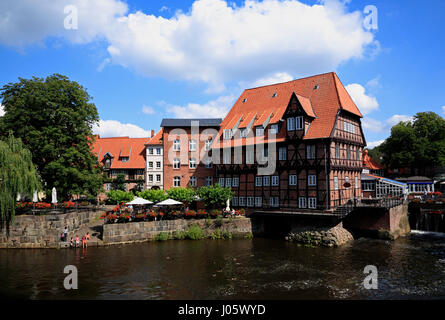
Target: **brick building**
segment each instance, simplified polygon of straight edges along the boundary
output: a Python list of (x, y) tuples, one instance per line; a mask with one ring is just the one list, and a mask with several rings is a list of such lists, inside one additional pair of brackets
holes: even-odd
[(328, 73), (287, 82), (245, 90), (222, 122), (218, 134), (212, 147), (212, 152), (219, 153), (219, 164), (215, 165), (218, 183), (231, 188), (236, 194), (231, 204), (235, 207), (289, 208), (329, 210), (347, 202), (355, 196), (359, 197), (361, 193), (360, 175), (363, 167), (362, 156), (363, 149), (366, 144), (361, 125), (362, 115), (335, 73)]
[(164, 189), (168, 190), (173, 187), (185, 187), (189, 185), (193, 187), (198, 187), (213, 184), (214, 174), (214, 166), (204, 154), (209, 151), (213, 139), (219, 131), (219, 126), (222, 119), (163, 119), (161, 125), (162, 129), (164, 181)]
[[(106, 176), (111, 179), (115, 179), (120, 174), (125, 174), (126, 186), (127, 191), (133, 190), (139, 182), (145, 183), (144, 171), (145, 171), (146, 144), (149, 138), (134, 138), (124, 137), (100, 138), (100, 136), (96, 136), (93, 146), (93, 151), (97, 156), (98, 160), (103, 166)], [(111, 190), (112, 184), (107, 181), (104, 185), (105, 192)]]

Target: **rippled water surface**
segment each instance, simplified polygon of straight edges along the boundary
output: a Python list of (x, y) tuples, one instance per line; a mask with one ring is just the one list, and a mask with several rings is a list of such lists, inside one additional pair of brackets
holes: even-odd
[[(235, 240), (170, 241), (85, 249), (55, 250), (0, 250), (0, 294), (20, 298), (43, 299), (266, 299), (356, 299), (445, 298), (445, 235), (415, 233), (392, 242), (380, 240), (358, 239), (343, 247), (333, 249), (300, 247), (284, 241), (267, 239)], [(63, 288), (64, 270), (65, 265), (77, 265), (79, 276), (79, 289), (68, 291)], [(378, 290), (367, 290), (363, 288), (364, 270), (365, 265), (378, 266)]]

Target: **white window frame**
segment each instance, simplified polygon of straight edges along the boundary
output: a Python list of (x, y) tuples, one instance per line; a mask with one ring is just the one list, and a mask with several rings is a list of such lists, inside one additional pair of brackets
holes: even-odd
[(232, 187), (238, 187), (239, 185), (239, 177), (233, 177), (232, 180)]
[(334, 176), (333, 180), (334, 184), (334, 190), (338, 190), (339, 186), (338, 183), (338, 176)]
[(205, 141), (205, 151), (209, 151), (210, 149), (210, 147), (212, 143), (212, 139), (209, 139)]
[(213, 183), (213, 177), (211, 176), (207, 176), (205, 180), (206, 187), (207, 186), (211, 186)]
[(298, 207), (303, 209), (306, 208), (307, 208), (307, 201), (305, 197), (299, 197), (298, 200)]
[(173, 179), (173, 183), (174, 187), (180, 187), (181, 183), (181, 178), (179, 176), (175, 176)]
[(295, 129), (295, 118), (287, 118), (287, 131), (294, 131)]
[(287, 160), (287, 147), (279, 147), (279, 160)]
[(306, 148), (306, 159), (315, 159), (315, 149), (316, 149), (315, 145), (307, 145)]
[(247, 202), (247, 204), (246, 202), (247, 207), (253, 207), (254, 205), (254, 197), (250, 197), (250, 196), (246, 198)]
[(232, 181), (231, 177), (226, 177), (225, 184), (226, 187), (231, 187), (232, 185), (231, 181)]
[(157, 174), (156, 177), (156, 182), (161, 182), (162, 179), (160, 174)]
[(237, 207), (238, 205), (238, 197), (233, 197), (232, 200), (232, 206)]
[(196, 187), (197, 183), (197, 180), (195, 176), (191, 176), (189, 180), (189, 182), (190, 186), (195, 187)]
[(314, 175), (310, 174), (312, 175), (308, 175), (308, 186), (316, 186), (317, 184), (317, 177), (318, 176)]
[(261, 176), (257, 176), (256, 178), (255, 176), (255, 186), (257, 187), (261, 187), (262, 185), (263, 178)]
[(192, 139), (193, 140), (189, 140), (189, 151), (196, 151), (197, 143), (197, 141)]
[(148, 178), (149, 182), (151, 182), (151, 184), (154, 180), (154, 178), (152, 174), (150, 174), (149, 176), (149, 180)]
[(264, 128), (261, 126), (257, 127), (255, 129), (255, 135), (258, 136), (264, 136)]
[(317, 207), (317, 201), (316, 197), (309, 197), (308, 200), (308, 208), (312, 209), (316, 209)]
[(227, 140), (231, 139), (232, 137), (232, 130), (230, 129), (224, 129), (223, 134), (224, 139)]
[(262, 197), (255, 197), (255, 207), (261, 207), (262, 205)]
[(272, 207), (278, 207), (279, 205), (279, 197), (275, 196), (271, 196), (270, 198), (269, 196), (269, 205)]
[(356, 176), (354, 177), (355, 183), (355, 189), (358, 189), (359, 187), (358, 177)]
[(157, 155), (161, 155), (162, 151), (161, 153), (161, 148), (157, 147), (159, 148), (156, 148)]
[(304, 121), (303, 116), (299, 116), (295, 118), (295, 130), (303, 130), (304, 128)]
[(224, 187), (225, 183), (225, 178), (224, 177), (220, 177), (218, 181), (218, 184), (222, 187)]
[(153, 165), (153, 161), (149, 161), (148, 166), (149, 169), (153, 169), (154, 168)]
[(278, 175), (274, 175), (273, 177), (272, 175), (271, 184), (273, 186), (279, 186), (279, 177)]
[(278, 134), (279, 130), (279, 128), (278, 124), (271, 124), (270, 127), (269, 133), (277, 135), (275, 134)]
[(161, 167), (161, 161), (157, 161), (156, 164), (156, 169), (160, 169)]
[(173, 142), (173, 150), (176, 151), (180, 151), (180, 141), (179, 139), (175, 139)]
[(263, 179), (263, 185), (266, 186), (270, 186), (270, 176), (264, 176)]
[(296, 186), (297, 184), (297, 175), (289, 175), (289, 185), (292, 186)]
[(239, 206), (245, 206), (245, 197), (239, 197)]
[(197, 165), (196, 160), (196, 158), (190, 158), (189, 161), (189, 168), (192, 169), (196, 169)]
[(178, 158), (174, 158), (173, 164), (173, 168), (176, 169), (180, 169), (180, 159)]

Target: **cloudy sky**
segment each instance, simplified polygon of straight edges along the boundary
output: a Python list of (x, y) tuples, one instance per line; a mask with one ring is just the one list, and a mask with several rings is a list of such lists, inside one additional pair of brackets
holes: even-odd
[[(130, 135), (135, 137), (148, 136), (151, 129), (158, 130), (162, 117), (224, 117), (243, 89), (331, 71), (335, 71), (364, 115), (363, 124), (368, 145), (373, 146), (386, 138), (392, 125), (411, 118), (418, 111), (432, 111), (445, 115), (445, 101), (444, 20), (445, 2), (441, 0), (424, 2), (378, 0), (374, 1), (348, 0), (343, 1), (277, 0), (254, 1), (188, 0), (145, 1), (141, 0), (1, 0), (0, 5), (0, 85), (34, 76), (45, 77), (54, 73), (63, 74), (86, 87), (99, 111), (101, 122), (94, 130), (104, 136)], [(371, 11), (364, 10), (370, 4), (374, 6)], [(4, 113), (0, 105), (0, 116)]]

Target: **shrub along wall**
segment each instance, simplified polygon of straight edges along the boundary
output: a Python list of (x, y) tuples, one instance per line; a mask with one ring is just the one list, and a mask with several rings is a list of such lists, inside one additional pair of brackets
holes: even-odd
[(203, 232), (205, 237), (214, 238), (222, 237), (241, 238), (252, 237), (252, 227), (250, 219), (242, 217), (237, 218), (215, 219), (188, 220), (184, 219), (158, 221), (144, 222), (137, 222), (118, 224), (108, 224), (104, 225), (103, 238), (104, 244), (113, 244), (135, 242), (140, 242), (154, 240), (165, 240), (169, 238), (181, 237), (178, 234), (187, 232), (191, 226), (198, 226)]

